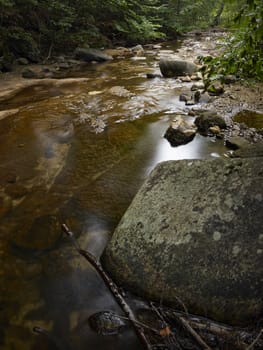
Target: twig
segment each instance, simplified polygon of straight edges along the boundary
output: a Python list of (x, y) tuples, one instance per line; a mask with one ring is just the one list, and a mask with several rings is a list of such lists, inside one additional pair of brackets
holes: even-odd
[(74, 246), (79, 253), (89, 261), (89, 262), (95, 269), (104, 281), (107, 286), (126, 315), (129, 319), (137, 335), (141, 342), (147, 350), (151, 350), (151, 346), (146, 337), (143, 331), (142, 327), (139, 326), (136, 318), (133, 312), (130, 307), (120, 293), (118, 287), (107, 274), (104, 270), (99, 260), (87, 251), (80, 248), (79, 244), (76, 240), (73, 232), (69, 230), (66, 224), (62, 224), (62, 229), (64, 233), (70, 237), (72, 241)]
[(191, 334), (191, 335), (204, 350), (211, 350), (211, 349), (205, 342), (197, 333), (190, 325), (188, 321), (182, 317), (178, 317), (178, 319), (186, 330)]
[(252, 350), (254, 346), (258, 341), (263, 333), (263, 329), (261, 329), (259, 333), (252, 343), (248, 346), (246, 350)]

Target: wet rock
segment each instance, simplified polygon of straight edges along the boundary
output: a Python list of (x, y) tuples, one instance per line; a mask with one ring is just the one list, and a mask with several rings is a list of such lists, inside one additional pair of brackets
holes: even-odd
[(104, 335), (115, 335), (120, 333), (127, 324), (124, 321), (124, 320), (114, 313), (110, 311), (102, 311), (91, 315), (89, 318), (89, 322), (90, 326), (93, 330), (99, 334)]
[(200, 93), (199, 103), (208, 103), (212, 101), (212, 97), (206, 92), (205, 92), (201, 94)]
[(197, 82), (193, 84), (191, 88), (192, 91), (201, 90), (202, 90), (206, 87), (205, 86), (203, 82)]
[(105, 53), (110, 56), (114, 58), (121, 57), (131, 56), (132, 54), (131, 50), (129, 48), (121, 47), (117, 47), (119, 48), (109, 49), (105, 50)]
[(224, 93), (224, 88), (223, 84), (219, 81), (216, 81), (212, 83), (208, 86), (207, 91), (209, 94), (217, 96), (218, 95), (222, 95), (220, 94)]
[(100, 50), (96, 49), (86, 48), (77, 48), (74, 53), (74, 57), (79, 60), (83, 60), (87, 62), (91, 62), (94, 61), (99, 62), (103, 62), (108, 61), (112, 59), (112, 57), (106, 54)]
[(210, 110), (206, 110), (208, 111), (202, 111), (197, 114), (199, 114), (194, 123), (197, 127), (199, 132), (204, 135), (208, 135), (209, 133), (209, 128), (214, 126), (218, 126), (220, 129), (224, 129), (227, 127), (226, 124), (225, 119), (221, 116), (218, 115), (216, 111)]
[(188, 101), (192, 100), (193, 95), (192, 94), (190, 91), (188, 91), (181, 93), (179, 96), (179, 101), (187, 102)]
[(184, 76), (186, 77), (180, 77), (180, 80), (183, 82), (191, 82), (191, 78), (188, 76)]
[[(245, 147), (243, 147), (234, 151), (230, 156), (234, 158), (258, 158), (263, 157), (263, 142), (261, 142), (254, 144), (250, 144)], [(261, 162), (258, 164), (262, 164), (262, 160), (260, 158), (259, 162)]]
[(208, 131), (210, 131), (208, 132), (214, 135), (219, 135), (221, 132), (221, 128), (220, 130), (219, 126), (215, 125), (215, 126), (210, 127)]
[(202, 80), (203, 77), (202, 76), (201, 72), (197, 72), (196, 74), (191, 75), (191, 80), (193, 81), (197, 81)]
[(196, 132), (196, 128), (191, 124), (185, 120), (182, 116), (176, 116), (173, 121), (169, 127), (166, 131), (164, 136), (169, 142), (173, 147), (181, 145), (186, 144), (191, 141), (192, 141), (195, 136)]
[(227, 139), (225, 143), (227, 147), (233, 150), (241, 149), (245, 147), (248, 147), (250, 143), (244, 138), (243, 137), (235, 136), (236, 137), (231, 137)]
[(138, 44), (140, 45), (137, 45), (133, 47), (130, 49), (133, 54), (139, 56), (143, 55), (144, 54), (144, 50), (142, 46), (143, 45)]
[(44, 78), (44, 73), (39, 73), (29, 68), (25, 68), (22, 72), (22, 77), (28, 79), (35, 79)]
[(125, 88), (122, 86), (114, 86), (112, 87), (107, 91), (111, 94), (115, 96), (124, 97), (129, 97), (131, 95), (130, 91)]
[(36, 217), (28, 231), (26, 228), (18, 226), (17, 230), (14, 233), (12, 239), (12, 244), (21, 249), (26, 250), (34, 250), (38, 251), (47, 250), (54, 248), (62, 237), (62, 234), (60, 224), (56, 216), (50, 215), (43, 215), (45, 216)]
[(186, 101), (185, 105), (188, 106), (192, 106), (196, 104), (197, 102), (194, 100), (188, 100), (190, 101)]
[(263, 171), (258, 165), (261, 160), (255, 159), (227, 159), (171, 161), (161, 163), (157, 166), (139, 191), (117, 227), (103, 257), (103, 263), (116, 281), (143, 296), (177, 306), (178, 297), (190, 312), (207, 316), (216, 320), (238, 325), (246, 324), (262, 315), (263, 299), (262, 300), (263, 274), (262, 256), (263, 252), (263, 237), (262, 233), (263, 219)]
[(161, 72), (164, 77), (176, 77), (188, 75), (192, 75), (193, 73), (197, 71), (198, 67), (193, 62), (174, 60), (175, 61), (163, 59), (159, 61), (159, 65)]

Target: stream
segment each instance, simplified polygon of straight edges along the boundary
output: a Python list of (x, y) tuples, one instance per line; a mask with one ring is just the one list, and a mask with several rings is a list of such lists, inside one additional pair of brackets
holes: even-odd
[[(100, 336), (90, 329), (87, 318), (92, 314), (104, 310), (121, 311), (101, 280), (85, 259), (77, 254), (68, 239), (61, 234), (60, 225), (65, 222), (75, 233), (81, 247), (99, 257), (118, 222), (146, 177), (158, 162), (169, 160), (220, 157), (227, 151), (222, 141), (197, 135), (189, 144), (173, 148), (162, 136), (176, 113), (185, 114), (185, 118), (191, 119), (183, 102), (178, 101), (181, 90), (190, 87), (192, 83), (183, 83), (174, 79), (146, 79), (146, 73), (159, 73), (158, 64), (160, 57), (177, 57), (181, 52), (177, 43), (166, 43), (159, 49), (147, 48), (143, 56), (122, 59), (100, 64), (91, 64), (73, 74), (75, 79), (65, 84), (49, 85), (40, 83), (25, 89), (1, 106), (1, 110), (18, 108), (17, 113), (0, 120), (0, 253), (1, 261), (0, 350), (49, 349), (82, 350), (86, 349), (121, 350), (136, 350), (142, 348), (130, 327), (118, 336)], [(42, 327), (59, 341), (57, 347), (46, 338), (31, 331), (35, 326)]]

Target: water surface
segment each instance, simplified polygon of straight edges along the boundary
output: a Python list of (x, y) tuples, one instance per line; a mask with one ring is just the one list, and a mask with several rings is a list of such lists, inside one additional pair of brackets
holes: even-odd
[(60, 225), (65, 222), (75, 232), (82, 247), (99, 256), (115, 227), (145, 178), (158, 162), (173, 159), (205, 158), (218, 157), (224, 154), (225, 148), (222, 141), (197, 135), (191, 143), (173, 149), (163, 135), (175, 113), (188, 113), (178, 96), (180, 90), (190, 86), (171, 79), (145, 79), (146, 72), (159, 73), (158, 62), (160, 56), (174, 55), (175, 46), (167, 46), (163, 52), (149, 50), (143, 58), (119, 60), (99, 65), (91, 65), (73, 75), (89, 78), (85, 81), (55, 86), (34, 86), (21, 92), (1, 108), (20, 108), (18, 113), (0, 121), (0, 198), (1, 202), (0, 251), (1, 257), (0, 348), (4, 350), (52, 349), (54, 345), (44, 338), (31, 332), (34, 325), (43, 327), (58, 339), (62, 348), (78, 350), (87, 349), (141, 349), (132, 330), (126, 330), (122, 335), (102, 337), (93, 332), (88, 325), (88, 318), (92, 313), (103, 310), (121, 311), (100, 279), (86, 261), (75, 252), (66, 238), (61, 236)]

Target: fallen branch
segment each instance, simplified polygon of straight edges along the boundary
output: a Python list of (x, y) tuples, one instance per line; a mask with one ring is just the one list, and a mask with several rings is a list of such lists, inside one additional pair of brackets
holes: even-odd
[(201, 316), (194, 315), (180, 311), (168, 308), (164, 309), (166, 310), (162, 310), (162, 313), (168, 317), (173, 317), (177, 319), (180, 318), (186, 320), (191, 327), (195, 329), (207, 331), (216, 335), (216, 336), (223, 337), (234, 343), (236, 347), (241, 350), (247, 350), (248, 344), (241, 340), (244, 336), (247, 338), (251, 337), (251, 334), (242, 329), (224, 324), (218, 323), (215, 321), (210, 320)]
[(261, 337), (263, 333), (263, 329), (261, 329), (259, 333), (252, 343), (245, 349), (247, 350), (252, 350)]
[(66, 224), (62, 224), (62, 229), (65, 234), (70, 237), (72, 242), (78, 253), (82, 255), (95, 269), (104, 281), (107, 286), (122, 309), (128, 318), (132, 325), (139, 339), (143, 345), (147, 350), (151, 350), (151, 345), (148, 341), (144, 333), (143, 328), (139, 325), (137, 320), (133, 312), (121, 294), (118, 287), (112, 280), (105, 271), (102, 266), (99, 260), (87, 251), (80, 248), (80, 247), (75, 237), (73, 232), (70, 231)]
[(184, 318), (182, 317), (178, 317), (179, 322), (183, 325), (183, 326), (191, 335), (201, 347), (205, 350), (211, 350), (211, 349), (199, 335), (190, 325), (188, 321)]

